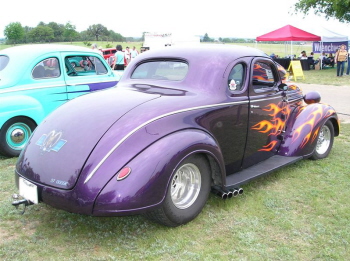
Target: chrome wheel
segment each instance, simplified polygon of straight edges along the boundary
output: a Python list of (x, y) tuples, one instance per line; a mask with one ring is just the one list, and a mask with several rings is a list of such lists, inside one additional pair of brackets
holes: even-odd
[(331, 143), (331, 139), (332, 135), (330, 130), (328, 126), (327, 125), (323, 125), (320, 131), (317, 142), (316, 147), (316, 151), (317, 153), (322, 155), (323, 154), (327, 151)]
[(36, 125), (31, 119), (23, 117), (14, 117), (6, 122), (2, 127), (0, 131), (0, 154), (2, 154), (9, 157), (18, 156), (28, 141), (32, 133), (36, 126)]
[(320, 129), (316, 142), (315, 146), (314, 151), (310, 157), (311, 159), (316, 160), (326, 158), (330, 152), (332, 148), (334, 139), (334, 128), (332, 123), (329, 119)]
[(194, 203), (198, 196), (201, 188), (201, 175), (200, 171), (197, 166), (191, 163), (187, 163), (180, 167), (177, 171), (173, 177), (171, 181), (171, 198), (175, 206), (180, 209), (185, 209), (189, 207)]

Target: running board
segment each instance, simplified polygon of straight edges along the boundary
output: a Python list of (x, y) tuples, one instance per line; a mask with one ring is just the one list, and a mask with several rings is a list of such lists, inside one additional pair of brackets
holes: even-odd
[(248, 182), (251, 180), (263, 175), (267, 174), (287, 165), (292, 164), (304, 158), (302, 156), (298, 157), (290, 157), (275, 155), (268, 159), (241, 171), (235, 173), (227, 176), (226, 183), (226, 188), (236, 187)]

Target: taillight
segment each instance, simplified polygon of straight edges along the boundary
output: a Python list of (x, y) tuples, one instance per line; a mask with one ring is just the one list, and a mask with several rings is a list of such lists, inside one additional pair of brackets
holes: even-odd
[(125, 179), (131, 172), (131, 168), (129, 167), (125, 167), (117, 173), (117, 181), (119, 181)]

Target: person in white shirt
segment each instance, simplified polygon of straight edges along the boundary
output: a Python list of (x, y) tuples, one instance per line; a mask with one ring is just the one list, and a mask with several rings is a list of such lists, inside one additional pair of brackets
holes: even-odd
[(126, 47), (126, 49), (124, 53), (126, 62), (126, 67), (130, 62), (131, 58), (131, 54), (129, 48), (130, 47)]
[(135, 45), (131, 51), (131, 59), (133, 59), (139, 54), (135, 47)]
[(97, 45), (98, 44), (94, 43), (92, 45), (92, 50), (102, 55), (103, 55), (102, 51), (98, 49)]

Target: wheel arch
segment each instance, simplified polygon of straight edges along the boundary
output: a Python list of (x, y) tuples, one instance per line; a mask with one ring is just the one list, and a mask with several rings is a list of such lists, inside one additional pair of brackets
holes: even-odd
[(286, 132), (283, 136), (283, 140), (279, 150), (278, 154), (284, 156), (299, 156), (308, 157), (313, 153), (317, 139), (318, 133), (320, 129), (327, 121), (331, 122), (334, 129), (335, 136), (338, 136), (340, 131), (339, 122), (337, 115), (335, 111), (331, 106), (324, 104), (316, 103), (305, 106), (302, 106), (298, 108), (295, 113), (295, 117), (293, 117), (293, 120), (288, 123)]
[[(122, 181), (117, 181), (116, 175), (109, 181), (99, 194), (96, 200), (93, 212), (93, 215), (117, 215), (143, 213), (160, 205), (164, 200), (172, 177), (183, 160), (192, 155), (197, 154), (202, 155), (207, 161), (210, 167), (212, 181), (221, 183), (224, 169), (220, 148), (214, 139), (207, 133), (201, 130), (195, 129), (187, 129), (170, 134), (153, 143), (123, 166), (129, 166), (132, 170), (131, 174)], [(109, 198), (118, 189), (119, 198)], [(150, 155), (152, 155), (153, 160), (150, 160)]]

